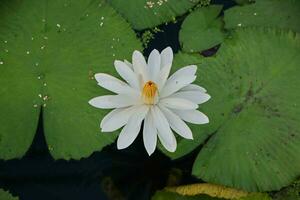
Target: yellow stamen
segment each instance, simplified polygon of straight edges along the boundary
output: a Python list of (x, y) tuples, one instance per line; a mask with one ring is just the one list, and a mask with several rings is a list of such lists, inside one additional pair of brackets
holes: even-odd
[(146, 82), (143, 88), (142, 93), (143, 99), (146, 104), (154, 104), (155, 96), (157, 92), (158, 89), (156, 84), (154, 82), (150, 81), (149, 81), (147, 82)]

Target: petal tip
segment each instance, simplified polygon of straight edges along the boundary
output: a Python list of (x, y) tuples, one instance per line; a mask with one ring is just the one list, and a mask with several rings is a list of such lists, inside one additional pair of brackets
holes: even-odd
[(88, 105), (89, 104), (94, 107), (95, 107), (94, 104), (94, 103), (93, 99), (92, 99), (88, 101)]
[(154, 153), (154, 149), (153, 151), (148, 151), (147, 149), (147, 153), (149, 157)]

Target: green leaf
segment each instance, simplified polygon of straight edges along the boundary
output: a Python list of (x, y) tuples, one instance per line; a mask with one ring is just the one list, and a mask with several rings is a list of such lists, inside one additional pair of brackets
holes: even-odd
[(199, 3), (203, 2), (207, 2), (209, 0), (125, 0), (127, 1), (121, 0), (108, 0), (109, 3), (129, 21), (132, 25), (134, 29), (140, 30), (154, 27), (163, 23), (173, 21), (177, 15), (178, 16), (182, 15), (194, 6)]
[(221, 200), (224, 198), (219, 198), (211, 197), (207, 195), (203, 195), (187, 196), (181, 195), (177, 193), (173, 192), (169, 192), (165, 190), (161, 190), (163, 191), (157, 191), (151, 199), (152, 200)]
[[(299, 69), (300, 61), (299, 53), (300, 49), (300, 37), (290, 32), (284, 32), (262, 29), (243, 29), (235, 33), (232, 39), (223, 44), (216, 58), (206, 59), (200, 70), (201, 76), (200, 81), (212, 96), (211, 105), (205, 108), (207, 114), (215, 113), (211, 118), (211, 126), (216, 128), (215, 133), (200, 152), (194, 164), (193, 174), (206, 181), (250, 191), (262, 191), (277, 190), (291, 183), (300, 174), (300, 126), (298, 122), (300, 118), (300, 93), (298, 92), (300, 83), (300, 73)], [(213, 117), (218, 114), (218, 118)]]
[(20, 199), (17, 197), (13, 197), (9, 192), (5, 191), (4, 190), (0, 188), (0, 199), (3, 200), (16, 200)]
[(223, 41), (224, 37), (224, 33), (222, 31), (222, 20), (219, 18), (217, 18), (220, 13), (223, 7), (219, 5), (210, 5), (212, 6), (200, 8), (189, 15), (184, 21), (181, 28), (179, 35), (179, 39), (183, 49), (183, 51), (188, 52), (197, 52), (209, 49), (219, 44)]
[(236, 6), (225, 11), (224, 17), (225, 23), (225, 29), (231, 29), (241, 27), (253, 26), (276, 27), (283, 29), (290, 29), (297, 32), (300, 32), (300, 0), (261, 0), (253, 4), (241, 6)]
[(18, 158), (24, 155), (31, 143), (34, 136), (40, 111), (42, 110), (45, 135), (50, 152), (54, 158), (77, 159), (89, 156), (92, 152), (101, 150), (105, 146), (113, 142), (116, 134), (105, 134), (100, 132), (99, 125), (101, 118), (108, 112), (91, 107), (88, 103), (89, 99), (108, 93), (103, 89), (101, 89), (93, 78), (94, 73), (102, 72), (116, 75), (113, 65), (115, 59), (128, 59), (134, 49), (140, 49), (141, 45), (127, 23), (110, 7), (102, 1), (70, 0), (61, 1), (61, 0), (42, 1), (30, 0), (25, 1), (11, 0), (2, 0), (0, 4), (0, 52), (0, 86), (0, 126), (0, 158), (5, 159)]
[[(206, 88), (208, 92), (212, 97), (208, 102), (200, 106), (200, 110), (209, 116), (211, 122), (206, 125), (191, 126), (194, 137), (193, 141), (183, 139), (178, 141), (178, 148), (174, 154), (168, 153), (173, 159), (178, 158), (190, 152), (195, 148), (206, 142), (194, 163), (193, 174), (207, 182), (243, 189), (247, 191), (262, 191), (277, 190), (291, 183), (300, 174), (300, 127), (299, 123), (300, 115), (299, 70), (300, 60), (299, 54), (300, 50), (300, 37), (291, 32), (277, 31), (270, 29), (249, 29), (240, 29), (233, 34), (233, 38), (226, 40), (222, 45), (216, 57), (204, 59), (196, 55), (179, 54), (175, 58), (175, 67), (193, 64), (198, 64), (198, 76), (196, 83)], [(207, 137), (212, 134), (211, 138)]]

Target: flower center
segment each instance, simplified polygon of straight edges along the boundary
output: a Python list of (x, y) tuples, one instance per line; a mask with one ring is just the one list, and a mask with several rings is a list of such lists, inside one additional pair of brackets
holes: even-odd
[(146, 105), (147, 104), (154, 104), (155, 97), (158, 89), (156, 84), (154, 82), (150, 81), (148, 81), (148, 83), (147, 81), (143, 87), (142, 94), (143, 99)]

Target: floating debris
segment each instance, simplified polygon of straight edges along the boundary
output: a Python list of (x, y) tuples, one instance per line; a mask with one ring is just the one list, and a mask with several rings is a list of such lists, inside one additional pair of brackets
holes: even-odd
[(155, 3), (151, 1), (147, 1), (146, 4), (146, 8), (149, 7), (147, 8), (152, 8), (155, 4)]
[(157, 6), (161, 6), (165, 3), (169, 1), (167, 0), (159, 0), (155, 1), (147, 1), (145, 6), (143, 7), (147, 9), (149, 8), (153, 8), (156, 4)]
[(47, 95), (43, 97), (44, 102), (45, 101), (49, 99), (49, 97)]

